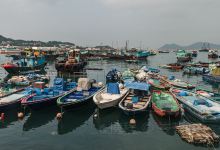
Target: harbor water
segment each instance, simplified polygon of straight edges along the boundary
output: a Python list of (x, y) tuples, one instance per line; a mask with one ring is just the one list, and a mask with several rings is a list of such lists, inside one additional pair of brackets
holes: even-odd
[[(175, 149), (184, 150), (195, 150), (208, 149), (207, 147), (189, 144), (182, 140), (175, 131), (175, 126), (178, 125), (199, 122), (188, 114), (181, 118), (176, 120), (170, 119), (169, 118), (163, 119), (157, 116), (149, 109), (146, 113), (139, 116), (126, 116), (120, 109), (115, 108), (104, 110), (98, 110), (91, 100), (90, 103), (79, 108), (65, 112), (63, 118), (59, 122), (56, 118), (56, 114), (61, 110), (57, 107), (48, 107), (48, 108), (36, 111), (27, 110), (24, 119), (20, 120), (16, 117), (19, 110), (11, 110), (5, 113), (5, 120), (0, 123), (0, 142), (1, 150), (10, 150), (12, 149), (21, 150), (25, 149), (30, 150), (49, 150), (70, 150), (68, 149), (93, 150), (97, 149), (104, 150), (129, 150), (133, 149), (142, 150), (177, 150)], [(143, 65), (159, 68), (158, 66), (176, 62), (176, 58), (175, 53), (165, 53), (148, 57), (148, 61), (143, 61), (136, 63), (127, 63), (123, 61), (102, 60), (88, 62), (87, 68), (96, 68), (100, 70), (87, 70), (87, 74), (89, 78), (93, 78), (99, 81), (105, 82), (105, 76), (107, 72), (113, 68), (123, 71), (129, 68), (139, 68)], [(201, 75), (195, 76), (191, 76), (183, 75), (182, 71), (172, 71), (160, 68), (162, 75), (174, 75), (178, 78), (198, 85), (205, 85), (210, 88), (214, 86), (203, 82)], [(45, 69), (52, 81), (57, 76), (63, 76), (57, 73), (53, 62), (49, 62)], [(195, 62), (200, 61), (208, 62), (214, 60), (208, 60), (207, 53), (203, 53), (199, 52), (197, 58), (193, 58)], [(219, 136), (220, 132), (220, 125), (209, 125)], [(10, 61), (10, 58), (0, 55), (1, 63)], [(0, 74), (1, 78), (7, 77), (7, 73), (0, 67)], [(130, 125), (128, 121), (133, 117), (136, 121), (136, 125)], [(72, 78), (74, 74), (65, 74), (65, 78)], [(211, 149), (220, 149), (217, 145), (214, 147), (208, 147)]]

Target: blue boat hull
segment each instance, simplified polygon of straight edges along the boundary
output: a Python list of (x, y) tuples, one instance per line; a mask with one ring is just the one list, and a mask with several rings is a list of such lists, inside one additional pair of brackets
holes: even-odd
[(206, 81), (212, 83), (220, 83), (220, 76), (204, 75), (202, 76), (204, 77), (202, 77), (204, 81)]
[(55, 106), (56, 105), (56, 101), (58, 97), (51, 97), (53, 98), (49, 98), (45, 100), (32, 102), (33, 103), (28, 103), (22, 104), (23, 107), (27, 107), (31, 109), (36, 110), (43, 109), (51, 106)]
[(4, 112), (10, 110), (10, 109), (19, 108), (20, 106), (20, 101), (15, 101), (17, 102), (9, 103), (11, 104), (0, 105), (0, 112)]

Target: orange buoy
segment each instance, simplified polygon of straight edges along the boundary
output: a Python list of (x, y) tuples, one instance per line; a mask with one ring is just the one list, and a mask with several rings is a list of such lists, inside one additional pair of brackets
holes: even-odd
[(134, 119), (130, 119), (130, 122), (128, 122), (132, 125), (135, 125), (136, 124), (136, 120)]
[(25, 115), (21, 112), (18, 113), (18, 118), (22, 119), (24, 116)]
[(56, 120), (62, 119), (62, 113), (57, 113), (56, 118), (58, 119)]
[(4, 120), (5, 118), (5, 114), (3, 113), (1, 113), (0, 120)]

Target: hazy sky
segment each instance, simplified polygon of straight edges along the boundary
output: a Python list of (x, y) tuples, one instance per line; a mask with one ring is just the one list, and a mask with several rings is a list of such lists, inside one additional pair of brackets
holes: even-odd
[(158, 48), (164, 44), (169, 43), (175, 43), (185, 45), (200, 41), (207, 41), (215, 43), (220, 43), (220, 0), (0, 0), (0, 15), (1, 19), (0, 26), (0, 34), (9, 37), (17, 39), (24, 39), (41, 40), (45, 41), (52, 40), (57, 40), (73, 42), (79, 45), (89, 46), (100, 45), (101, 43), (106, 44), (117, 46), (117, 42), (119, 46), (124, 45), (126, 40), (130, 40), (129, 47), (139, 47), (141, 42), (143, 47), (151, 47)]

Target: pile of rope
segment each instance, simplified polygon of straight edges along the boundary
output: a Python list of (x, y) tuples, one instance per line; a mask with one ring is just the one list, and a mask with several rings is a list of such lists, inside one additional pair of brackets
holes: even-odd
[(176, 126), (176, 129), (177, 133), (181, 136), (181, 138), (189, 143), (197, 144), (212, 145), (219, 143), (219, 136), (214, 133), (211, 128), (208, 127), (204, 125), (200, 124), (191, 124), (189, 125), (184, 125)]

